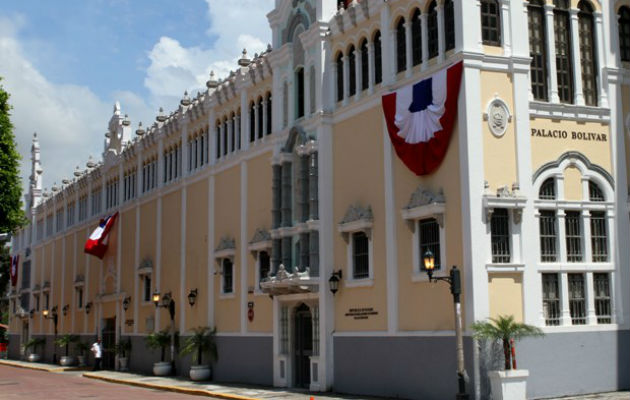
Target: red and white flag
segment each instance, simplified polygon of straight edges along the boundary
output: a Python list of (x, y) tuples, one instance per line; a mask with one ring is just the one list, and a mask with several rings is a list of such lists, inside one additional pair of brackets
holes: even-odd
[(84, 248), (84, 252), (95, 256), (102, 260), (108, 248), (108, 241), (109, 233), (118, 215), (118, 211), (116, 213), (100, 220), (99, 225), (92, 233), (86, 242)]
[(447, 151), (457, 113), (457, 106), (463, 66), (461, 61), (417, 83), (409, 85), (382, 97), (382, 105), (389, 135), (397, 155), (409, 169), (417, 175), (428, 175), (437, 169), (443, 160)]
[(16, 256), (11, 257), (11, 261), (10, 276), (12, 286), (16, 286), (17, 284), (18, 275), (19, 255), (14, 255)]

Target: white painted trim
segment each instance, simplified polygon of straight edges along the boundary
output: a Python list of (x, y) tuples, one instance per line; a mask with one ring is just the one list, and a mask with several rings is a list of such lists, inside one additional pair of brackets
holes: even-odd
[(396, 203), (394, 187), (393, 158), (393, 148), (389, 137), (385, 119), (383, 119), (382, 130), (384, 149), (384, 161), (385, 213), (386, 281), (387, 305), (387, 329), (389, 333), (395, 333), (398, 329), (398, 268), (396, 224)]
[(187, 293), (186, 287), (187, 279), (186, 251), (187, 235), (187, 185), (184, 185), (181, 191), (180, 220), (180, 255), (179, 294), (179, 298), (178, 300), (180, 305), (179, 310), (179, 332), (185, 332), (186, 322), (186, 314), (188, 310)]
[[(241, 162), (240, 187), (240, 238), (238, 239), (240, 242), (240, 280), (240, 330), (242, 335), (246, 334), (248, 330), (248, 320), (247, 316), (248, 312), (247, 305), (248, 290), (247, 286), (248, 274), (248, 244), (248, 216), (247, 212), (248, 202), (248, 166), (246, 162)], [(263, 126), (263, 136), (264, 134), (265, 126)]]

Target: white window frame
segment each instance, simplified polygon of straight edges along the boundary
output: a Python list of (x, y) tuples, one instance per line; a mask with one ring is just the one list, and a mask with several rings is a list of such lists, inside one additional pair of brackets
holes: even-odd
[(527, 201), (525, 197), (520, 195), (518, 188), (514, 187), (511, 192), (506, 188), (498, 188), (497, 193), (490, 193), (487, 187), (482, 198), (483, 205), (485, 212), (485, 222), (487, 226), (488, 242), (492, 247), (491, 236), (491, 219), (494, 209), (507, 209), (508, 211), (510, 238), (510, 251), (511, 261), (508, 263), (493, 263), (491, 247), (488, 252), (488, 258), (486, 262), (486, 270), (496, 272), (523, 271), (525, 266), (522, 262), (523, 258), (521, 244), (521, 222), (523, 210)]
[[(235, 297), (235, 291), (236, 287), (235, 282), (235, 276), (236, 266), (234, 260), (234, 255), (230, 256), (225, 256), (216, 258), (218, 264), (218, 270), (221, 277), (219, 281), (220, 288), (220, 292), (219, 299), (230, 299)], [(225, 292), (224, 279), (223, 263), (226, 259), (230, 261), (232, 265), (232, 279), (231, 292)]]
[(434, 277), (444, 277), (449, 275), (449, 266), (447, 258), (446, 245), (446, 235), (445, 226), (446, 220), (445, 203), (441, 202), (439, 203), (435, 202), (417, 207), (403, 209), (401, 213), (403, 218), (407, 223), (412, 232), (411, 240), (412, 256), (412, 264), (410, 267), (412, 282), (428, 282), (429, 278), (426, 272), (421, 270), (422, 255), (420, 253), (419, 239), (420, 240), (419, 224), (421, 220), (433, 218), (438, 222), (439, 228), (440, 252), (440, 262), (441, 266), (440, 270), (435, 270)]
[[(262, 241), (254, 242), (250, 242), (248, 249), (252, 254), (255, 258), (255, 270), (254, 274), (255, 278), (254, 285), (254, 289), (253, 293), (256, 296), (268, 295), (262, 291), (260, 287), (261, 276), (260, 265), (260, 253), (264, 251), (271, 257), (272, 247), (272, 240), (264, 240)], [(270, 263), (270, 271), (272, 270), (271, 261)]]
[[(373, 224), (372, 220), (362, 219), (350, 222), (339, 224), (338, 229), (346, 243), (346, 267), (343, 281), (345, 287), (360, 287), (373, 286), (374, 282), (373, 242), (372, 233)], [(364, 232), (368, 239), (368, 277), (357, 279), (354, 278), (354, 246), (353, 233)]]

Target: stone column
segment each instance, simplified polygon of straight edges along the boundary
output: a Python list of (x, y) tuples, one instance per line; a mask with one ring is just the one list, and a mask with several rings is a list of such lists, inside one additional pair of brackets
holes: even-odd
[(437, 6), (438, 33), (438, 62), (443, 62), (445, 55), (445, 34), (444, 13), (444, 9), (443, 4), (439, 3)]
[(313, 151), (310, 155), (309, 166), (309, 219), (314, 220), (319, 220), (318, 203), (318, 155), (317, 151)]

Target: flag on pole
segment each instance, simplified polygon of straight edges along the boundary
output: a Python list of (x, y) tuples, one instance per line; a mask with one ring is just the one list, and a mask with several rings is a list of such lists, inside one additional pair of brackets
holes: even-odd
[(118, 211), (115, 214), (111, 215), (104, 219), (101, 219), (98, 226), (89, 237), (84, 246), (84, 252), (88, 254), (93, 255), (102, 260), (108, 248), (108, 241), (109, 233), (118, 215)]
[(427, 175), (436, 170), (444, 159), (449, 144), (457, 113), (457, 105), (463, 65), (461, 61), (417, 83), (409, 85), (382, 97), (382, 104), (388, 132), (394, 148), (398, 156), (408, 168), (417, 175)]
[(14, 255), (16, 256), (11, 257), (11, 262), (10, 277), (12, 286), (17, 286), (18, 271), (19, 255)]

